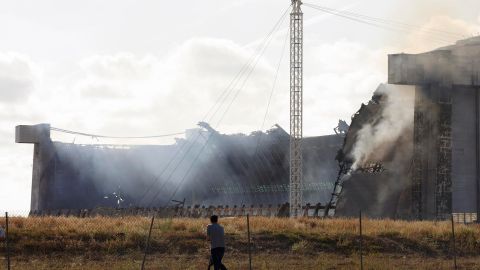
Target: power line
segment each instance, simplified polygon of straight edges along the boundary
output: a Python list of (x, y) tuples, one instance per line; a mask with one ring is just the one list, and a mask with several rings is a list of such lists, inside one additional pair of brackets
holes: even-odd
[[(269, 110), (272, 98), (275, 91), (278, 79), (278, 77), (281, 65), (283, 60), (286, 47), (289, 36), (287, 31), (285, 37), (282, 49), (275, 73), (274, 79), (268, 100), (261, 126), (259, 130), (262, 131), (265, 125), (266, 120)], [(261, 143), (263, 135), (263, 132), (261, 132), (255, 146), (254, 157), (259, 158), (260, 160), (260, 156), (258, 152), (258, 149)], [(272, 178), (268, 174), (266, 178), (263, 172), (263, 171), (258, 172), (265, 178), (263, 179), (267, 179), (270, 185), (272, 184)], [(269, 163), (267, 162), (268, 167), (269, 166), (266, 171), (271, 171), (271, 167)], [(242, 205), (243, 203), (245, 198), (242, 198)], [(259, 166), (263, 167), (263, 165)], [(262, 155), (264, 155), (263, 152)]]
[(323, 6), (318, 5), (309, 3), (303, 3), (306, 5), (314, 6), (322, 9), (353, 16), (356, 17), (387, 24), (397, 26), (429, 32), (446, 35), (452, 38), (462, 38), (463, 36), (457, 33), (452, 32), (439, 29), (431, 28), (426, 28), (422, 26), (407, 23), (399, 21), (382, 18), (374, 17), (354, 12), (345, 10), (340, 10)]
[[(258, 130), (263, 130), (266, 120), (269, 110), (271, 102), (274, 92), (275, 91), (278, 78), (279, 72), (284, 55), (289, 35), (287, 34), (286, 34), (281, 53), (274, 78), (274, 81), (271, 89), (266, 108), (265, 112), (260, 129)], [(260, 143), (262, 135), (261, 134), (256, 145), (255, 149), (255, 153), (256, 153)]]
[[(274, 33), (278, 26), (282, 21), (282, 19), (287, 13), (290, 7), (288, 7), (282, 14), (273, 27), (267, 34), (260, 44), (256, 48), (253, 53), (232, 80), (227, 87), (221, 94), (214, 104), (202, 119), (206, 119), (211, 112), (220, 102), (223, 99), (222, 104), (227, 98), (233, 89), (232, 85), (236, 85), (236, 84), (240, 79), (251, 64), (255, 59), (256, 53), (260, 52), (265, 45), (267, 41)], [(221, 104), (212, 114), (211, 119), (217, 113), (221, 106)], [(228, 91), (229, 93), (223, 98), (223, 97)]]
[[(222, 105), (231, 93), (235, 86), (245, 73), (248, 68), (255, 59), (256, 53), (260, 52), (264, 46), (266, 42), (271, 36), (275, 30), (278, 26), (282, 19), (288, 11), (288, 8), (277, 21), (272, 29), (254, 51), (254, 52), (245, 63), (228, 85), (222, 92), (213, 105), (202, 118), (202, 122), (204, 120), (213, 112), (209, 119), (210, 121), (216, 115), (222, 106)], [(146, 196), (151, 189), (157, 183), (159, 179), (170, 165), (176, 157), (179, 154), (180, 150), (178, 150), (168, 164), (164, 169), (155, 179), (150, 187), (145, 191), (143, 196)], [(197, 141), (201, 134), (197, 134), (197, 135), (186, 152), (185, 151), (185, 156), (189, 153), (193, 146)], [(173, 173), (176, 169), (184, 159), (183, 157), (175, 168)], [(163, 188), (167, 182), (166, 180), (161, 186), (159, 190)], [(154, 196), (155, 200), (158, 195)], [(168, 178), (172, 177), (170, 175)]]
[[(230, 103), (228, 105), (223, 114), (217, 123), (217, 127), (218, 127), (226, 115), (231, 106), (234, 102), (250, 77), (264, 53), (270, 43), (272, 39), (269, 39), (263, 49), (257, 57), (253, 65), (250, 69), (247, 75), (239, 89), (238, 88), (236, 92)], [(210, 134), (206, 142), (201, 149), (198, 154), (193, 161), (191, 165), (175, 190), (171, 198), (166, 202), (168, 203), (174, 196), (176, 194), (188, 175), (204, 149), (209, 142), (212, 137), (212, 134)], [(282, 16), (280, 22), (284, 21), (285, 16), (290, 8), (290, 5)], [(273, 31), (270, 32), (270, 35), (274, 33), (276, 28), (278, 28), (279, 24), (278, 21), (275, 26)]]
[[(259, 55), (256, 57), (255, 61), (246, 76), (241, 85), (237, 90), (234, 95), (218, 122), (216, 127), (218, 127), (223, 120), (232, 105), (245, 85), (248, 80), (255, 69), (259, 61), (262, 57), (269, 45), (272, 40), (273, 39), (269, 39), (266, 43)], [(277, 22), (276, 27), (277, 29), (280, 24), (279, 23), (283, 22), (286, 16), (285, 16), (290, 8), (290, 6), (285, 11), (281, 18), (281, 21)], [(278, 31), (278, 29), (270, 32), (270, 36), (272, 36), (274, 32)]]
[(185, 132), (181, 132), (158, 135), (140, 136), (116, 136), (102, 135), (86, 133), (82, 132), (72, 131), (64, 129), (54, 127), (50, 127), (50, 130), (69, 134), (85, 136), (95, 138), (101, 138), (122, 139), (142, 139), (155, 138), (168, 137), (185, 134)]
[[(327, 8), (321, 6), (305, 3), (304, 5), (317, 10), (337, 16), (350, 20), (361, 23), (387, 30), (408, 33), (412, 30), (417, 30), (426, 34), (430, 34), (430, 38), (440, 42), (451, 42), (455, 39), (452, 37), (447, 37), (438, 32), (439, 30), (434, 30), (434, 31), (422, 28), (422, 27), (410, 25), (407, 27), (408, 24), (397, 22), (389, 21), (385, 19), (375, 18), (364, 15)], [(454, 34), (458, 39), (462, 36), (458, 34)], [(445, 33), (453, 34), (454, 33), (446, 32)]]
[[(267, 35), (260, 46), (259, 45), (260, 54), (256, 56), (254, 55), (259, 51), (256, 51), (239, 73), (238, 73), (236, 77), (222, 95), (227, 92), (225, 98), (224, 96), (223, 101), (226, 101), (230, 95), (234, 92), (235, 87), (240, 80), (243, 74), (247, 74), (242, 83), (240, 87), (238, 88), (230, 102), (225, 109), (222, 115), (217, 123), (216, 128), (220, 125), (231, 106), (236, 99), (239, 93), (243, 88), (258, 63), (259, 60), (263, 55), (266, 49), (270, 43), (272, 39), (271, 38), (274, 33), (278, 31), (279, 26), (286, 16), (290, 7), (290, 5), (283, 13), (272, 29)], [(209, 136), (207, 140), (200, 150), (197, 155), (192, 162), (189, 168), (180, 181), (172, 196), (173, 197), (183, 183), (198, 159), (198, 158), (203, 151), (210, 140), (213, 134), (209, 134)], [(184, 156), (166, 180), (162, 187), (166, 184), (179, 166), (183, 161), (192, 148), (194, 143), (192, 144), (185, 154)], [(160, 189), (151, 200), (150, 205), (156, 200), (162, 190)], [(218, 112), (222, 105), (219, 105), (210, 118), (213, 118), (216, 113)], [(251, 65), (253, 60), (253, 67)], [(199, 135), (195, 138), (198, 139)], [(168, 200), (167, 203), (168, 204), (170, 200)]]
[[(210, 117), (210, 120), (217, 114), (222, 104), (232, 92), (235, 86), (248, 69), (253, 61), (256, 59), (255, 54), (261, 51), (263, 53), (267, 45), (265, 44), (276, 30), (288, 11), (289, 7), (288, 7), (277, 21), (274, 26), (247, 61), (242, 67), (229, 84), (223, 91), (212, 107), (210, 108), (202, 119), (206, 119), (215, 107), (217, 108)], [(164, 137), (183, 134), (185, 132), (178, 133), (150, 136), (127, 137), (121, 136), (111, 136), (92, 134), (67, 130), (53, 127), (51, 127), (51, 130), (71, 134), (86, 136), (94, 138), (113, 138), (130, 139), (149, 138)], [(156, 176), (149, 187), (145, 191), (141, 197), (141, 201), (160, 179), (160, 178), (170, 166), (187, 143), (181, 146), (183, 147), (178, 149), (168, 163), (163, 169), (160, 174)], [(197, 135), (184, 155), (175, 167), (167, 179), (161, 186), (160, 190), (162, 189), (183, 161), (194, 145), (199, 137), (199, 133)], [(154, 196), (153, 200), (155, 200), (158, 194)], [(229, 104), (226, 111), (227, 111), (231, 104)]]
[(152, 188), (157, 184), (160, 179), (161, 176), (163, 175), (173, 162), (175, 160), (179, 153), (181, 153), (187, 144), (187, 142), (184, 142), (181, 147), (178, 147), (176, 152), (175, 152), (173, 156), (158, 175), (156, 176), (155, 177), (151, 184), (140, 197), (138, 197), (140, 200), (140, 205), (145, 198), (145, 197)]
[[(262, 55), (267, 45), (265, 44), (276, 30), (287, 13), (289, 8), (288, 7), (277, 21), (274, 26), (247, 61), (224, 90), (214, 104), (202, 119), (206, 119), (215, 107), (217, 108), (210, 117), (210, 121), (212, 119), (221, 107), (221, 104), (228, 98), (235, 86), (248, 69), (253, 61), (257, 60), (256, 54), (261, 51)], [(52, 127), (51, 130), (57, 131), (65, 133), (86, 136), (94, 138), (116, 138), (127, 139), (150, 138), (163, 137), (183, 134), (185, 133), (178, 133), (162, 135), (150, 136), (127, 137), (99, 135), (80, 132), (73, 131)], [(188, 143), (184, 143), (176, 152), (165, 167), (164, 167), (159, 175), (155, 176), (150, 186), (145, 191), (140, 198), (142, 200), (159, 180), (161, 176), (165, 173), (181, 151)], [(172, 171), (166, 181), (161, 185), (160, 190), (164, 187), (180, 165), (185, 159), (187, 155), (193, 147), (198, 139), (200, 134), (199, 133), (191, 143), (188, 149)], [(153, 200), (155, 200), (158, 194), (154, 196)]]
[[(254, 55), (260, 50), (261, 50), (260, 58), (263, 53), (271, 40), (270, 38), (276, 31), (279, 25), (287, 13), (289, 8), (287, 8), (280, 18), (275, 24), (272, 30), (268, 33), (266, 37), (255, 52), (243, 68), (234, 81), (232, 81), (227, 89), (228, 91), (222, 102), (226, 101), (243, 75), (247, 72), (249, 68), (252, 70), (254, 69), (258, 61), (259, 57)], [(149, 205), (153, 203), (159, 195), (163, 188), (173, 175), (176, 171), (176, 170), (185, 159), (187, 155), (193, 147), (200, 135), (199, 133), (188, 149), (185, 154), (167, 178), (164, 183), (152, 199)], [(251, 73), (250, 71), (247, 76), (242, 85), (237, 91), (235, 95), (217, 124), (217, 127), (223, 119), (223, 117), (229, 109), (239, 92), (243, 87), (246, 81)], [(193, 166), (197, 159), (194, 159), (188, 171), (185, 175), (184, 178), (186, 177)], [(205, 145), (201, 148), (200, 154), (208, 143), (212, 135), (210, 134)], [(221, 107), (221, 104), (214, 112), (210, 118), (211, 120)], [(252, 69), (251, 65), (252, 61), (256, 61), (255, 62)], [(183, 181), (180, 182), (183, 183)]]
[[(249, 71), (241, 86), (237, 90), (231, 101), (226, 108), (223, 113), (221, 117), (217, 123), (216, 128), (218, 127), (223, 120), (225, 116), (234, 102), (238, 96), (239, 92), (242, 90), (250, 76), (253, 71), (258, 63), (259, 60), (263, 54), (270, 43), (271, 39), (269, 39), (263, 49), (260, 53), (255, 59), (255, 61), (252, 66), (249, 67)], [(175, 196), (179, 189), (181, 187), (193, 168), (201, 154), (208, 144), (212, 138), (213, 134), (209, 134), (209, 136), (207, 140), (198, 153), (195, 157), (187, 171), (179, 182), (172, 195), (166, 203), (168, 204), (173, 197)], [(161, 191), (160, 189), (159, 192), (155, 195), (150, 204), (157, 198)], [(287, 13), (289, 9), (283, 14), (281, 18), (283, 19)], [(276, 31), (271, 31), (269, 35), (270, 36)], [(274, 28), (275, 30), (279, 24), (277, 23)], [(172, 173), (169, 178), (170, 178), (173, 173)]]
[[(182, 178), (172, 194), (169, 198), (166, 203), (167, 206), (174, 197), (178, 191), (179, 189), (183, 184), (187, 177), (190, 173), (194, 166), (194, 165), (203, 151), (206, 147), (212, 137), (212, 135), (210, 135), (206, 142), (202, 147), (198, 153), (195, 157), (190, 166)], [(150, 205), (148, 206), (151, 206), (151, 202)]]
[(413, 30), (417, 30), (426, 34), (430, 34), (430, 37), (436, 41), (443, 42), (452, 42), (453, 36), (447, 37), (443, 34), (455, 35), (457, 40), (461, 35), (448, 32), (440, 33), (441, 30), (429, 30), (422, 27), (407, 24), (394, 21), (389, 21), (385, 19), (376, 18), (356, 13), (343, 11), (306, 3), (305, 6), (327, 13), (350, 20), (383, 29), (393, 31), (407, 33), (411, 32)]

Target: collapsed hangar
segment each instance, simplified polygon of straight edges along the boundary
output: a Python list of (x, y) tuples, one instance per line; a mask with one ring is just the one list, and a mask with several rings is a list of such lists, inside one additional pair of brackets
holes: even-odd
[[(92, 209), (98, 207), (122, 208), (127, 207), (162, 207), (168, 205), (171, 200), (185, 201), (185, 205), (276, 205), (288, 202), (289, 180), (289, 135), (278, 125), (265, 132), (254, 132), (250, 135), (240, 134), (229, 135), (221, 134), (206, 123), (199, 123), (199, 129), (188, 130), (184, 139), (176, 139), (176, 143), (169, 145), (132, 145), (128, 146), (91, 144), (87, 145), (52, 141), (50, 134), (50, 125), (42, 124), (31, 126), (16, 126), (16, 143), (34, 143), (31, 203), (31, 211), (42, 211), (66, 209)], [(303, 142), (304, 152), (304, 202), (314, 204), (327, 202), (338, 166), (334, 158), (344, 139), (339, 135), (331, 135), (305, 138)]]

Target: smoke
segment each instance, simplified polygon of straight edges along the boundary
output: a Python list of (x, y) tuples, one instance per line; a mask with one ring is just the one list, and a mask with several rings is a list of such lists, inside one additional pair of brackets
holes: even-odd
[(357, 137), (350, 154), (353, 161), (352, 168), (353, 171), (364, 165), (368, 162), (385, 160), (387, 156), (395, 146), (400, 137), (405, 136), (407, 130), (411, 130), (413, 125), (414, 103), (414, 92), (413, 87), (393, 85), (381, 84), (375, 92), (375, 96), (382, 96), (382, 103), (383, 107), (380, 114), (375, 116), (375, 119), (364, 124), (357, 134)]
[[(187, 205), (249, 205), (253, 204), (274, 205), (288, 202), (289, 164), (289, 134), (277, 126), (265, 132), (256, 131), (249, 135), (243, 134), (224, 135), (218, 132), (205, 123), (200, 123), (201, 128), (188, 130), (185, 139), (178, 139), (175, 145), (128, 146), (84, 145), (54, 142), (53, 146), (56, 153), (54, 164), (50, 167), (54, 176), (49, 179), (51, 190), (49, 209), (68, 209), (91, 208), (102, 206), (112, 207), (147, 206), (163, 206), (169, 204), (171, 199), (181, 201), (185, 199)], [(343, 139), (338, 136), (330, 136), (306, 138), (304, 142), (304, 154), (305, 201), (314, 204), (327, 201), (336, 170), (334, 156)], [(119, 196), (123, 200), (121, 206), (117, 204)]]
[[(398, 214), (399, 204), (405, 201), (400, 198), (404, 195), (402, 191), (408, 186), (408, 177), (413, 151), (413, 137), (414, 103), (415, 92), (414, 87), (382, 84), (376, 90), (370, 102), (362, 107), (352, 120), (344, 148), (348, 163), (352, 164), (348, 174), (343, 176), (344, 188), (343, 194), (337, 206), (337, 210), (340, 215), (356, 215), (360, 209), (372, 217), (394, 217)], [(358, 169), (367, 168), (373, 164), (381, 164), (385, 171), (381, 173), (368, 173)]]

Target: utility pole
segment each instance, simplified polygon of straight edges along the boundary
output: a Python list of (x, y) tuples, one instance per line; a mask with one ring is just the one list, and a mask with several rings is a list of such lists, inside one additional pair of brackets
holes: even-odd
[(303, 192), (303, 166), (302, 158), (303, 116), (303, 14), (301, 8), (302, 0), (292, 0), (292, 10), (290, 16), (290, 192), (289, 196), (290, 208), (290, 217), (295, 217), (302, 216)]

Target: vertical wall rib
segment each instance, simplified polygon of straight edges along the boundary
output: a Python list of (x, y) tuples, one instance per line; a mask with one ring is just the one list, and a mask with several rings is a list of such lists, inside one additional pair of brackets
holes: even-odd
[(442, 220), (448, 218), (452, 211), (452, 182), (451, 178), (452, 170), (452, 105), (451, 94), (452, 88), (435, 85), (429, 85), (427, 86), (417, 86), (415, 97), (414, 130), (414, 148), (412, 182), (412, 217), (416, 219), (437, 219)]
[(421, 90), (418, 86), (415, 90), (414, 129), (414, 147), (413, 162), (412, 185), (412, 217), (415, 219), (423, 219), (422, 206), (422, 183), (426, 176), (426, 170), (425, 165), (426, 155), (423, 143), (425, 138), (427, 137), (426, 120), (426, 115), (424, 110), (425, 106), (425, 101)]
[(477, 223), (480, 223), (480, 126), (479, 128), (480, 122), (480, 117), (479, 112), (480, 114), (480, 107), (479, 109), (480, 104), (479, 95), (480, 88), (476, 88), (474, 91), (475, 91), (475, 124), (476, 152), (475, 151), (476, 159), (476, 188), (477, 216)]
[(439, 88), (437, 90), (439, 95), (437, 100), (438, 110), (438, 120), (437, 125), (438, 129), (437, 140), (437, 159), (436, 182), (435, 197), (436, 215), (436, 219), (442, 220), (447, 219), (452, 212), (452, 183), (451, 179), (452, 161), (452, 130), (451, 126), (452, 110), (451, 88)]

